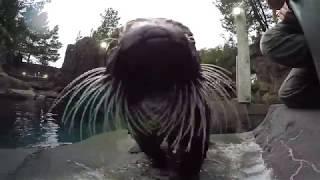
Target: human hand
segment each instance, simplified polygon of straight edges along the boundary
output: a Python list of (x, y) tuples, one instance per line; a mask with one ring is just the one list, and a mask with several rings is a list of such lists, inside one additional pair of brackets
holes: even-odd
[(288, 7), (289, 6), (285, 3), (281, 9), (276, 12), (277, 15), (281, 21), (287, 21), (289, 22), (295, 19), (294, 14), (290, 12), (293, 11)]
[(285, 3), (279, 11), (278, 9), (276, 13), (280, 20), (283, 20), (281, 21), (285, 20), (286, 16), (290, 10), (286, 3)]
[(281, 9), (285, 2), (285, 0), (267, 0), (267, 2), (271, 9), (277, 10)]

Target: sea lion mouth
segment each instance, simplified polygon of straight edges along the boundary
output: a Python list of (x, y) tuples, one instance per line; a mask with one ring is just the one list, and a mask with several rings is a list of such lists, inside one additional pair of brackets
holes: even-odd
[(200, 70), (199, 59), (193, 42), (189, 40), (185, 32), (177, 26), (164, 22), (162, 23), (147, 22), (143, 23), (138, 23), (134, 25), (124, 34), (120, 40), (118, 52), (115, 60), (114, 61), (113, 73), (115, 78), (119, 79), (124, 85), (129, 86), (130, 91), (139, 87), (140, 92), (142, 87), (146, 91), (161, 91), (180, 84), (184, 84), (196, 79), (196, 78), (200, 76)]

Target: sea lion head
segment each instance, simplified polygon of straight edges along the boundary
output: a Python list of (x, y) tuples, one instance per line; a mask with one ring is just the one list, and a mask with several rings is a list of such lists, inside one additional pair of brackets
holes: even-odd
[(116, 80), (124, 85), (129, 94), (134, 94), (135, 97), (151, 95), (168, 91), (177, 86), (182, 86), (195, 80), (200, 77), (200, 59), (196, 49), (195, 43), (192, 32), (185, 26), (175, 21), (161, 18), (154, 18), (152, 19), (138, 19), (128, 22), (125, 26), (120, 29), (118, 44), (108, 61), (108, 68), (110, 72)]

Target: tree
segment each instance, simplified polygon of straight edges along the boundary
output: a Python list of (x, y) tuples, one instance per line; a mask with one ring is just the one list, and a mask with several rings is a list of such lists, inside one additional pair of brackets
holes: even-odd
[(38, 50), (36, 54), (34, 54), (34, 55), (39, 63), (43, 65), (48, 65), (48, 62), (55, 62), (59, 59), (60, 55), (58, 52), (58, 51), (62, 46), (61, 42), (59, 42), (59, 38), (58, 33), (59, 28), (60, 27), (56, 26), (52, 29), (54, 30), (49, 31), (47, 36), (50, 38), (43, 38), (37, 45)]
[(29, 63), (31, 57), (42, 64), (47, 64), (49, 63), (44, 61), (56, 61), (57, 57), (59, 57), (58, 50), (62, 46), (58, 39), (58, 28), (57, 26), (50, 30), (48, 26), (48, 22), (47, 13), (43, 12), (42, 11), (45, 3), (50, 2), (49, 0), (2, 0), (0, 4), (0, 37), (1, 41), (0, 46), (0, 55), (5, 53), (5, 58), (17, 54), (22, 55)]
[(247, 22), (249, 33), (255, 33), (257, 34), (252, 36), (258, 36), (267, 29), (268, 29), (269, 25), (273, 23), (274, 22), (272, 10), (269, 9), (266, 0), (215, 0), (214, 2), (215, 6), (219, 9), (223, 16), (222, 23), (223, 28), (224, 28), (229, 32), (230, 32), (235, 35), (235, 26), (233, 20), (233, 16), (232, 12), (234, 7), (241, 6), (245, 11), (247, 19)]
[[(0, 53), (0, 60), (3, 61), (11, 54), (13, 54), (15, 48), (17, 43), (17, 39), (21, 38), (22, 34), (24, 34), (25, 28), (24, 24), (23, 17), (19, 16), (19, 12), (22, 8), (20, 2), (16, 0), (3, 0), (1, 1), (0, 2)], [(5, 62), (0, 62), (3, 63)]]
[(59, 42), (59, 38), (58, 33), (60, 27), (56, 26), (51, 30), (49, 29), (48, 24), (48, 20), (47, 13), (42, 12), (43, 4), (38, 5), (32, 5), (28, 6), (23, 14), (24, 16), (24, 21), (26, 25), (27, 29), (26, 33), (26, 37), (24, 41), (20, 41), (18, 48), (19, 52), (23, 54), (28, 63), (31, 57), (39, 63), (43, 65), (48, 65), (48, 62), (54, 62), (59, 59), (59, 55), (58, 51), (62, 46), (61, 42)]
[(75, 40), (76, 42), (83, 38), (82, 34), (81, 36), (81, 31), (79, 31)]
[(111, 37), (116, 28), (118, 28), (120, 19), (118, 11), (113, 9), (114, 8), (107, 8), (103, 14), (101, 14), (102, 21), (101, 24), (97, 29), (98, 30), (93, 31), (92, 36), (95, 40), (99, 42), (106, 39)]

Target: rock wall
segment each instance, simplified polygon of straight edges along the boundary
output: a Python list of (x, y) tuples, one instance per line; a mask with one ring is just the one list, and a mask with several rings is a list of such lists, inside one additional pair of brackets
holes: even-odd
[(100, 67), (105, 65), (106, 53), (106, 51), (100, 47), (100, 46), (93, 38), (87, 37), (85, 37), (76, 42), (76, 44), (72, 44), (68, 45), (65, 55), (64, 63), (63, 64), (61, 70), (61, 74), (56, 75), (59, 76), (56, 78), (60, 79), (60, 83), (61, 83), (65, 85), (83, 73), (94, 68)]
[(0, 98), (7, 97), (12, 98), (16, 98), (20, 99), (21, 98), (34, 97), (34, 93), (32, 89), (30, 84), (21, 80), (15, 78), (10, 76), (3, 72), (1, 73), (0, 74)]
[[(35, 64), (27, 63), (22, 62), (14, 65), (12, 64), (7, 64), (3, 65), (3, 68), (5, 72), (9, 75), (22, 80), (27, 81), (34, 81), (35, 79), (39, 80), (46, 79), (42, 77), (46, 74), (48, 78), (54, 77), (57, 72), (59, 72), (59, 69), (54, 67), (48, 66), (44, 66), (39, 64)], [(22, 74), (25, 73), (25, 75)]]
[(280, 102), (278, 98), (278, 90), (279, 90), (282, 83), (288, 74), (290, 70), (290, 68), (277, 64), (273, 62), (269, 59), (267, 57), (263, 56), (260, 50), (259, 43), (255, 43), (257, 44), (253, 44), (250, 48), (251, 52), (251, 58), (252, 68), (255, 73), (256, 73), (257, 77), (257, 85), (256, 83), (257, 89), (256, 93), (254, 96), (255, 102), (258, 103), (274, 104)]
[(290, 70), (290, 68), (276, 64), (272, 62), (268, 58), (260, 56), (255, 58), (255, 69), (257, 76), (259, 90), (257, 95), (261, 98), (260, 101), (269, 104), (279, 103), (280, 102), (278, 98), (278, 91), (280, 88), (282, 83), (288, 74)]
[(4, 73), (0, 73), (0, 90), (14, 89), (29, 90), (30, 90), (31, 86), (27, 83), (13, 77), (9, 76), (8, 75)]
[(14, 78), (18, 79), (28, 84), (33, 88), (37, 90), (37, 89), (42, 90), (53, 90), (55, 87), (56, 77), (55, 79), (56, 74), (60, 72), (61, 71), (57, 68), (49, 66), (45, 66), (37, 64), (24, 63), (20, 63), (18, 64), (7, 64), (3, 65), (3, 68), (6, 73), (10, 76)]

